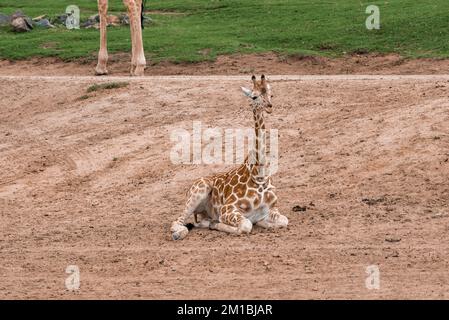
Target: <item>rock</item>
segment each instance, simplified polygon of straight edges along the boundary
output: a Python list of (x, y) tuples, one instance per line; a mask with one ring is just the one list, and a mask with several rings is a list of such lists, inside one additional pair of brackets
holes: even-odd
[(85, 22), (84, 22), (79, 25), (83, 28), (93, 28), (91, 27), (98, 29), (99, 27), (99, 16), (98, 14), (90, 16)]
[(108, 25), (117, 26), (121, 24), (121, 22), (119, 18), (120, 17), (118, 17), (114, 15), (108, 15), (107, 18)]
[(123, 13), (119, 15), (120, 23), (123, 25), (129, 25), (129, 18), (127, 14)]
[(305, 206), (301, 206), (297, 205), (293, 207), (292, 210), (292, 211), (297, 212), (303, 212), (307, 210), (307, 207)]
[(96, 14), (91, 16), (87, 19), (91, 21), (92, 21), (96, 23), (99, 23), (100, 21), (99, 16), (100, 15)]
[(144, 15), (143, 18), (143, 24), (149, 24), (153, 23), (153, 20), (148, 16)]
[(99, 28), (99, 23), (93, 22), (95, 21), (88, 20), (86, 21), (82, 23), (81, 23), (80, 27), (85, 28), (91, 28), (93, 27), (97, 29)]
[(41, 15), (36, 17), (31, 20), (35, 21), (39, 21), (45, 18), (46, 17), (45, 13), (44, 15)]
[(370, 206), (378, 204), (383, 202), (386, 201), (385, 195), (381, 197), (377, 198), (363, 198), (362, 201), (363, 202), (368, 205)]
[(54, 26), (50, 23), (48, 19), (42, 19), (40, 20), (36, 22), (35, 21), (35, 25), (40, 27), (47, 28), (52, 28), (56, 27)]
[(59, 15), (55, 17), (52, 21), (51, 19), (51, 23), (56, 24), (61, 24), (65, 25), (66, 23), (67, 18), (67, 14), (65, 13), (60, 15)]
[(18, 10), (11, 17), (11, 23), (10, 23), (13, 29), (13, 31), (18, 32), (25, 32), (33, 30), (32, 19), (24, 15), (22, 11)]
[(11, 18), (11, 17), (2, 13), (0, 13), (0, 26), (6, 26), (10, 24)]

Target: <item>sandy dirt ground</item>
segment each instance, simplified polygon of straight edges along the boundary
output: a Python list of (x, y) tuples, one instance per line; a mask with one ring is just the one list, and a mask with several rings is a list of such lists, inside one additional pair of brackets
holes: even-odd
[[(266, 118), (268, 127), (279, 129), (279, 170), (273, 179), (278, 191), (280, 209), (291, 221), (287, 230), (268, 231), (256, 227), (250, 235), (234, 236), (208, 230), (192, 230), (185, 240), (177, 242), (170, 239), (169, 226), (183, 209), (185, 190), (195, 178), (229, 168), (223, 165), (174, 165), (170, 160), (170, 132), (178, 127), (192, 131), (192, 121), (202, 121), (203, 127), (243, 128), (252, 126), (250, 108), (239, 87), (248, 84), (246, 77), (222, 78), (133, 78), (127, 87), (86, 93), (91, 84), (114, 81), (113, 77), (99, 78), (90, 77), (60, 78), (0, 77), (0, 298), (63, 298), (232, 299), (306, 299), (449, 298), (449, 77), (317, 78), (282, 79), (272, 76), (274, 113)], [(65, 288), (67, 265), (77, 265), (81, 273), (81, 289), (72, 293)], [(368, 290), (365, 285), (368, 265), (378, 265), (380, 272), (380, 290)], [(42, 68), (15, 73), (24, 75), (52, 73)], [(4, 61), (0, 74), (8, 75), (12, 69)], [(305, 211), (293, 211), (294, 206), (304, 207)]]
[[(299, 74), (303, 75), (316, 74), (449, 74), (449, 59), (408, 59), (396, 54), (354, 54), (332, 59), (323, 57), (309, 56), (280, 56), (273, 53), (262, 53), (247, 55), (240, 54), (220, 56), (213, 62), (191, 63), (176, 63), (162, 62), (157, 64), (147, 61), (146, 75), (247, 75), (252, 73), (281, 74)], [(0, 60), (0, 74), (5, 75), (35, 75), (35, 74), (52, 76), (79, 75), (94, 75), (94, 70), (96, 63), (96, 57), (92, 56), (91, 58), (69, 62), (54, 58), (36, 58), (20, 61)], [(121, 76), (129, 74), (131, 56), (127, 53), (110, 54), (108, 69), (110, 75)]]

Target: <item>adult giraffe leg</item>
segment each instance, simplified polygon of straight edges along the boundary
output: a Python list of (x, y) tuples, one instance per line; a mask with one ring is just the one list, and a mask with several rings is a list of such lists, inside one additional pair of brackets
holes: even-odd
[(139, 76), (143, 76), (146, 65), (146, 60), (144, 52), (143, 44), (142, 25), (142, 0), (136, 0), (136, 8), (137, 14), (136, 25), (137, 23), (135, 40), (136, 42), (135, 50), (136, 60), (136, 67), (134, 71), (134, 75)]
[(131, 60), (130, 75), (134, 75), (135, 65), (136, 67), (135, 54), (135, 42), (134, 37), (135, 39), (135, 34), (132, 22), (133, 16), (134, 15), (133, 10), (133, 6), (130, 1), (126, 0), (123, 1), (127, 9), (129, 19), (130, 23), (131, 46)]
[(100, 22), (100, 47), (98, 55), (98, 62), (95, 71), (97, 75), (105, 75), (108, 73), (107, 68), (108, 55), (107, 46), (107, 18), (108, 4), (108, 0), (98, 0), (98, 7)]
[(131, 75), (138, 76), (144, 75), (144, 70), (146, 65), (146, 61), (143, 48), (142, 32), (141, 25), (141, 12), (142, 0), (124, 0), (124, 2), (127, 7), (130, 21), (130, 25), (132, 46)]

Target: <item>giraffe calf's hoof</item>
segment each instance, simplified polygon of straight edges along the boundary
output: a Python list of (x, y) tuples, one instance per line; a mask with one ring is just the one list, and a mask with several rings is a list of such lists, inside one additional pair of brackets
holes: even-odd
[(172, 235), (172, 239), (175, 240), (180, 240), (184, 239), (187, 235), (189, 231), (187, 227), (183, 226), (178, 226), (175, 231), (173, 231)]
[(289, 222), (288, 218), (286, 216), (282, 215), (281, 214), (278, 218), (277, 223), (278, 226), (281, 227), (287, 227)]
[(253, 225), (251, 221), (248, 219), (244, 219), (241, 223), (239, 229), (242, 233), (250, 233), (252, 229)]

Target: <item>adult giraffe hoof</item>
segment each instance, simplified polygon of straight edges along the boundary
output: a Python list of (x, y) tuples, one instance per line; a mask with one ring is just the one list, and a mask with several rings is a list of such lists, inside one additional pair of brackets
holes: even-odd
[(130, 71), (131, 76), (144, 76), (145, 65), (138, 65), (136, 66), (131, 68), (131, 73)]
[(103, 75), (107, 75), (108, 73), (107, 69), (103, 69), (98, 67), (95, 70), (95, 75), (99, 76)]

